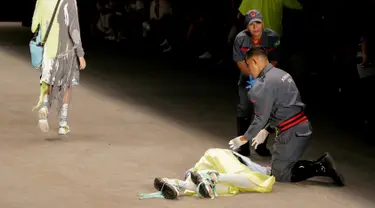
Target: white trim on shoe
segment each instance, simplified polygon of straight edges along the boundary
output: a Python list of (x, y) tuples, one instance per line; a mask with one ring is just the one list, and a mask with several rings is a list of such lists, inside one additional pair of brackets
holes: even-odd
[(44, 106), (45, 107), (40, 108), (39, 112), (38, 110), (39, 118), (38, 125), (42, 132), (47, 132), (49, 131), (48, 116), (48, 108)]
[(160, 47), (163, 47), (167, 45), (168, 44), (169, 44), (168, 40), (166, 38), (160, 45)]
[(58, 129), (58, 134), (61, 135), (66, 135), (70, 133), (70, 127), (68, 126), (60, 126), (59, 131)]

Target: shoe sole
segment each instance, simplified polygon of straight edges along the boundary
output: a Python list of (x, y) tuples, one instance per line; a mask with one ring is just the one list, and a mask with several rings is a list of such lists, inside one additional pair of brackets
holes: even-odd
[(328, 152), (324, 154), (326, 155), (325, 159), (326, 158), (328, 162), (331, 167), (330, 167), (334, 172), (334, 174), (333, 179), (336, 185), (341, 186), (345, 186), (345, 180), (343, 176), (337, 169), (334, 161), (331, 155)]
[(59, 131), (58, 134), (62, 136), (65, 135), (69, 134), (70, 132), (70, 130), (67, 131), (63, 133)]
[(44, 110), (39, 110), (39, 119), (38, 123), (39, 127), (40, 128), (42, 132), (48, 132), (49, 130), (49, 126), (47, 118), (48, 115), (48, 111)]
[(171, 185), (166, 182), (166, 181), (161, 178), (155, 178), (154, 182), (154, 186), (156, 190), (161, 191), (163, 195), (166, 199), (172, 200), (177, 199), (178, 195), (178, 191)]
[(46, 133), (47, 132), (49, 131), (49, 125), (47, 120), (45, 118), (44, 120), (40, 120), (38, 121), (38, 125), (41, 131)]
[[(202, 183), (203, 183), (203, 179), (202, 178), (199, 174), (200, 173), (195, 172), (191, 172), (191, 179), (196, 186), (197, 186)], [(199, 193), (202, 197), (207, 198), (211, 198), (209, 193), (207, 189), (206, 190), (204, 186), (201, 186), (205, 184), (202, 184), (199, 188)]]

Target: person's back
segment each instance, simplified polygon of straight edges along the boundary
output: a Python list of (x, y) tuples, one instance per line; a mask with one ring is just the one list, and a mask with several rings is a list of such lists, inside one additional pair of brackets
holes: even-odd
[[(41, 32), (42, 36), (42, 40), (43, 40), (46, 33), (48, 27), (50, 23), (53, 12), (58, 0), (37, 0), (36, 4), (32, 21), (32, 25), (31, 30), (34, 34), (39, 29)], [(53, 58), (56, 56), (58, 36), (58, 32), (57, 19), (56, 17), (53, 23), (47, 40), (45, 44), (45, 53), (46, 53), (48, 57)]]
[[(284, 121), (295, 115), (296, 115), (304, 110), (305, 104), (302, 102), (299, 91), (291, 75), (284, 71), (278, 68), (274, 67), (267, 72), (266, 71), (264, 78), (258, 81), (268, 86), (266, 87), (271, 90), (273, 88), (275, 95), (275, 101), (270, 118), (275, 124), (279, 124), (282, 121)], [(274, 87), (277, 86), (277, 88)]]

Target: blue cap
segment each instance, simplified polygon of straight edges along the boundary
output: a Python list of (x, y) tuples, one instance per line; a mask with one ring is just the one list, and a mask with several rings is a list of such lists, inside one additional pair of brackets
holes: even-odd
[(245, 17), (247, 24), (250, 24), (254, 22), (263, 22), (263, 17), (261, 13), (259, 11), (255, 10), (250, 10), (250, 11), (246, 13)]

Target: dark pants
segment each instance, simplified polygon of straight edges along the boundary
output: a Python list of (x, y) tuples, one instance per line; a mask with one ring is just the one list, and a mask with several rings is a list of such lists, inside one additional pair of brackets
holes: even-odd
[[(252, 104), (249, 100), (248, 95), (248, 91), (250, 90), (246, 89), (246, 88), (244, 84), (240, 84), (238, 87), (238, 93), (239, 99), (237, 107), (237, 118), (245, 118), (251, 120), (252, 120), (251, 118), (253, 114), (253, 108)], [(250, 137), (249, 139), (251, 139)]]
[(220, 22), (213, 22), (206, 24), (207, 27), (205, 33), (206, 44), (206, 48), (212, 55), (216, 56), (221, 57), (221, 58), (225, 56), (227, 51), (227, 44), (228, 40), (227, 39), (230, 28), (229, 28), (222, 23)]
[(281, 133), (275, 138), (275, 142), (273, 147), (272, 160), (272, 174), (278, 182), (291, 182), (292, 173), (292, 169), (297, 162), (298, 162), (305, 151), (308, 145), (312, 135), (312, 128), (309, 122), (305, 122), (297, 125)]
[(171, 41), (172, 37), (172, 18), (170, 15), (166, 15), (159, 20), (154, 20), (150, 22), (151, 28), (151, 29), (154, 33), (156, 37), (157, 42), (160, 43), (166, 39), (169, 41)]

